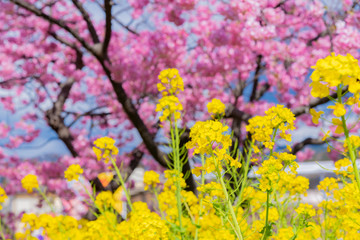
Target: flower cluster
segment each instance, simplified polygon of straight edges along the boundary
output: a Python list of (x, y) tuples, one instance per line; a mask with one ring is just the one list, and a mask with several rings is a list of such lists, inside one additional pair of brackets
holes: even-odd
[(103, 137), (94, 141), (94, 145), (97, 147), (93, 147), (93, 150), (97, 157), (98, 162), (99, 161), (102, 159), (104, 159), (105, 163), (108, 163), (111, 157), (118, 154), (119, 150), (118, 149), (114, 144), (115, 144), (115, 140), (109, 137)]
[(144, 175), (144, 181), (145, 187), (144, 185), (144, 190), (148, 190), (150, 185), (152, 188), (156, 187), (156, 185), (160, 183), (159, 176), (159, 174), (154, 171), (146, 171)]
[(176, 120), (180, 119), (181, 114), (180, 110), (181, 112), (183, 109), (183, 107), (179, 100), (176, 96), (163, 96), (159, 101), (159, 102), (156, 106), (156, 112), (162, 112), (162, 114), (159, 119), (160, 119), (161, 122), (163, 122), (168, 119), (172, 116), (174, 116), (174, 120)]
[(37, 176), (32, 174), (28, 174), (21, 180), (22, 186), (28, 193), (32, 193), (34, 188), (39, 188), (39, 184), (38, 181)]
[(217, 115), (223, 115), (225, 112), (225, 108), (226, 108), (225, 104), (223, 104), (220, 100), (215, 98), (216, 99), (212, 99), (212, 101), (207, 104), (207, 108), (209, 113), (212, 114), (213, 117)]
[(249, 120), (249, 124), (246, 126), (246, 130), (252, 134), (253, 139), (263, 143), (265, 147), (269, 149), (273, 149), (274, 143), (274, 131), (280, 130), (280, 137), (281, 137), (288, 141), (291, 141), (291, 134), (287, 133), (288, 130), (294, 130), (295, 128), (294, 124), (295, 118), (294, 114), (288, 109), (281, 105), (277, 105), (276, 107), (271, 107), (269, 110), (265, 111), (265, 116), (258, 116), (254, 117)]
[(314, 97), (318, 97), (320, 98), (329, 96), (331, 89), (340, 85), (348, 86), (349, 91), (354, 94), (359, 93), (360, 89), (360, 82), (356, 79), (360, 78), (360, 69), (358, 64), (358, 60), (353, 57), (352, 55), (348, 54), (346, 56), (338, 55), (336, 56), (334, 52), (331, 55), (323, 59), (319, 59), (316, 63), (316, 65), (311, 67), (316, 70), (314, 70), (311, 76), (312, 82), (310, 85), (312, 87), (311, 94)]
[(185, 145), (189, 149), (194, 148), (194, 154), (211, 154), (214, 148), (219, 148), (228, 149), (232, 144), (231, 140), (230, 135), (226, 134), (228, 130), (228, 126), (223, 125), (221, 122), (214, 120), (210, 120), (202, 122), (200, 121), (195, 123), (195, 125), (191, 128), (189, 136), (191, 140)]
[(68, 168), (64, 173), (65, 178), (69, 181), (75, 180), (78, 181), (79, 177), (83, 172), (83, 170), (79, 164), (73, 164), (68, 167)]
[(168, 119), (174, 116), (174, 120), (180, 119), (181, 113), (179, 112), (183, 110), (183, 107), (179, 100), (176, 96), (179, 92), (184, 90), (184, 84), (182, 78), (181, 78), (177, 69), (167, 69), (160, 72), (159, 78), (161, 82), (157, 84), (158, 91), (162, 93), (163, 97), (159, 99), (159, 103), (156, 106), (156, 112), (162, 112), (162, 115), (160, 117), (160, 121), (163, 122)]
[(180, 91), (184, 91), (184, 84), (182, 79), (179, 74), (178, 70), (174, 68), (170, 68), (172, 69), (166, 69), (160, 72), (158, 78), (161, 82), (157, 84), (158, 91), (162, 93), (164, 97), (165, 96), (170, 95), (175, 95), (179, 93)]

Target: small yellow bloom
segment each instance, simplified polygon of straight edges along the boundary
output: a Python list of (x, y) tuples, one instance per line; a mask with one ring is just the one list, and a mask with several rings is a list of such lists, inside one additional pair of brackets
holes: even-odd
[(212, 101), (207, 104), (207, 108), (209, 113), (213, 115), (223, 115), (225, 113), (225, 109), (226, 107), (221, 101), (221, 100), (214, 98), (216, 99), (212, 99)]
[(308, 215), (310, 217), (314, 217), (316, 214), (316, 212), (312, 205), (308, 204), (300, 203), (299, 207), (296, 209), (294, 210), (300, 215)]
[(310, 113), (312, 116), (312, 122), (315, 124), (319, 124), (319, 119), (321, 115), (321, 114), (325, 113), (322, 111), (316, 112), (316, 110), (312, 109), (310, 109)]
[(201, 167), (196, 167), (192, 169), (192, 173), (198, 177), (200, 176), (203, 170), (203, 168)]
[(159, 176), (159, 174), (154, 171), (146, 171), (144, 175), (144, 181), (145, 187), (144, 185), (144, 190), (148, 190), (149, 188), (149, 186), (155, 187), (157, 186), (155, 185), (160, 183)]
[(329, 106), (328, 109), (334, 109), (333, 114), (338, 117), (344, 116), (346, 114), (346, 110), (344, 106), (344, 104), (338, 103), (336, 103), (335, 106)]
[(335, 131), (336, 134), (340, 134), (345, 132), (344, 131), (343, 125), (341, 120), (336, 118), (333, 118), (332, 121), (333, 125), (337, 126), (336, 130)]
[(322, 141), (325, 141), (330, 135), (330, 130), (328, 130), (325, 134), (322, 139)]
[(97, 157), (98, 162), (99, 161), (103, 158), (105, 163), (109, 163), (108, 162), (112, 156), (117, 155), (119, 151), (117, 147), (113, 144), (115, 144), (115, 140), (109, 137), (103, 137), (94, 141), (94, 145), (97, 147), (93, 147), (93, 150)]
[(39, 188), (39, 184), (38, 181), (37, 176), (32, 174), (28, 174), (21, 180), (22, 186), (24, 189), (28, 191), (28, 193), (32, 193), (33, 192), (33, 188)]
[(113, 207), (113, 206), (115, 202), (112, 194), (111, 191), (102, 191), (104, 192), (100, 192), (96, 197), (95, 201), (95, 205), (99, 210), (104, 211), (108, 210), (109, 208)]
[(5, 201), (8, 197), (4, 189), (0, 186), (0, 211), (2, 208), (1, 202), (2, 203), (6, 202)]
[(74, 180), (78, 181), (79, 175), (83, 173), (83, 170), (79, 164), (71, 164), (64, 173), (65, 177), (68, 180), (66, 181), (70, 181)]

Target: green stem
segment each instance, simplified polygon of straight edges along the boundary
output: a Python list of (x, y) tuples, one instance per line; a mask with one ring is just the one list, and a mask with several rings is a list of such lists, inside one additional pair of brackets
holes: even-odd
[(0, 230), (1, 238), (5, 240), (5, 236), (2, 229), (2, 225), (1, 216), (0, 217)]
[[(243, 240), (243, 238), (241, 230), (239, 225), (237, 221), (236, 215), (233, 208), (232, 204), (227, 191), (226, 186), (223, 179), (220, 171), (217, 165), (218, 164), (214, 164), (216, 165), (217, 175), (217, 176), (220, 181), (221, 186), (225, 196), (226, 202), (228, 206), (232, 219), (232, 224), (231, 224), (238, 239)], [(216, 159), (215, 162), (216, 163)], [(230, 220), (229, 221), (230, 223)]]
[(155, 187), (153, 187), (153, 189), (156, 200), (157, 201), (160, 213), (162, 219), (165, 219), (165, 217), (162, 210), (161, 209), (159, 200), (157, 191)]
[(45, 194), (41, 191), (40, 187), (37, 188), (37, 189), (40, 194), (45, 201), (48, 205), (53, 213), (55, 214), (55, 211), (52, 205)]
[(124, 190), (125, 195), (129, 206), (132, 212), (133, 208), (131, 201), (131, 198), (129, 193), (125, 185), (125, 183), (116, 164), (114, 159), (110, 156), (110, 159), (112, 163), (119, 178), (120, 183)]
[(344, 130), (345, 138), (346, 138), (346, 142), (348, 146), (348, 150), (351, 162), (352, 162), (353, 170), (357, 184), (359, 191), (360, 189), (360, 177), (358, 168), (356, 162), (356, 157), (355, 148), (354, 150), (350, 139), (349, 132), (346, 125), (346, 121), (343, 115), (341, 118)]
[[(346, 124), (346, 120), (344, 116), (341, 116), (342, 126), (343, 124), (344, 133), (346, 140), (346, 142), (348, 146), (348, 150), (351, 161), (353, 166), (353, 170), (359, 191), (360, 191), (360, 177), (358, 168), (356, 162), (356, 149), (354, 149), (350, 140), (349, 133), (349, 131)], [(342, 98), (341, 89), (339, 86), (337, 89), (338, 101), (341, 105), (342, 103)]]
[[(200, 219), (202, 212), (202, 204), (203, 200), (201, 197), (200, 201), (199, 216), (197, 221), (197, 225), (199, 225)], [(205, 174), (204, 170), (202, 170), (201, 177), (201, 185), (204, 185), (205, 183)], [(197, 227), (196, 226), (195, 235), (195, 240), (198, 240), (198, 232), (199, 228)], [(204, 157), (202, 154), (201, 157), (202, 166), (204, 166), (205, 162)]]
[(247, 155), (247, 159), (245, 164), (244, 169), (243, 183), (240, 190), (238, 202), (238, 206), (237, 207), (242, 203), (242, 197), (245, 187), (246, 189), (247, 183), (247, 179), (249, 168), (251, 155), (252, 153), (252, 147), (253, 143), (251, 143), (251, 148), (250, 146), (249, 153)]
[[(182, 172), (179, 154), (179, 136), (178, 131), (177, 124), (176, 120), (174, 120), (174, 125), (170, 120), (171, 127), (171, 131), (172, 145), (174, 160), (174, 167), (176, 171), (176, 195), (178, 214), (179, 225), (180, 229), (181, 239), (183, 239), (182, 218), (182, 213), (181, 194), (180, 173)], [(174, 128), (173, 129), (173, 124), (174, 126)], [(175, 119), (175, 115), (174, 118)]]
[(266, 207), (266, 211), (265, 226), (265, 230), (263, 235), (261, 239), (262, 240), (266, 240), (268, 236), (268, 222), (269, 208), (270, 192), (270, 190), (267, 190), (267, 194)]

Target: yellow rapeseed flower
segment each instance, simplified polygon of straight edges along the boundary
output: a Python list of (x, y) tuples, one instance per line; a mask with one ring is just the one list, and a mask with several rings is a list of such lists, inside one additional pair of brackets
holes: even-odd
[(346, 114), (346, 110), (344, 106), (344, 104), (338, 103), (336, 103), (335, 106), (328, 106), (328, 109), (334, 109), (333, 114), (338, 117), (344, 116)]
[(28, 191), (28, 193), (32, 193), (33, 192), (33, 188), (39, 188), (39, 184), (38, 181), (37, 176), (32, 174), (28, 174), (21, 180), (22, 186), (24, 189)]
[(79, 164), (71, 164), (64, 173), (65, 177), (68, 180), (66, 181), (70, 181), (74, 180), (78, 181), (79, 177), (83, 172), (83, 170)]
[(294, 210), (300, 215), (308, 215), (310, 217), (314, 217), (316, 214), (316, 212), (312, 205), (304, 203), (300, 203), (299, 207), (296, 209)]
[(149, 189), (149, 186), (153, 187), (152, 188), (156, 187), (156, 185), (160, 183), (159, 176), (159, 174), (154, 171), (146, 171), (144, 175), (144, 179), (143, 180), (145, 185), (144, 188), (145, 191)]
[(4, 189), (0, 186), (0, 211), (2, 208), (1, 202), (2, 203), (6, 202), (5, 201), (8, 197)]
[(159, 102), (156, 106), (155, 112), (162, 112), (162, 116), (160, 116), (159, 120), (162, 122), (170, 118), (174, 115), (174, 118), (175, 120), (180, 119), (181, 113), (179, 112), (183, 110), (183, 107), (179, 100), (176, 96), (165, 96), (160, 99), (159, 98)]
[(209, 113), (213, 115), (223, 115), (225, 112), (225, 108), (226, 108), (225, 104), (222, 103), (221, 100), (214, 98), (216, 99), (212, 99), (212, 101), (207, 104), (207, 108)]
[(312, 116), (312, 122), (315, 124), (319, 124), (319, 120), (320, 116), (325, 112), (322, 111), (316, 112), (316, 110), (314, 109), (310, 109), (310, 113)]
[(353, 57), (352, 55), (348, 54), (346, 56), (340, 55), (336, 55), (333, 52), (331, 55), (317, 61), (315, 66), (311, 68), (315, 69), (311, 76), (312, 82), (310, 85), (312, 87), (311, 94), (314, 97), (320, 97), (318, 98), (326, 97), (329, 95), (332, 87), (337, 87), (341, 84), (348, 87), (350, 93), (357, 94), (360, 90), (360, 84), (357, 80), (360, 75), (360, 69), (358, 64), (358, 60)]
[(115, 144), (115, 140), (109, 137), (103, 137), (94, 141), (94, 145), (97, 147), (93, 147), (93, 150), (97, 157), (98, 162), (99, 161), (102, 159), (104, 159), (105, 163), (109, 163), (108, 162), (112, 156), (117, 155), (119, 151), (117, 147), (113, 144)]
[(161, 71), (158, 77), (159, 81), (161, 82), (157, 84), (158, 92), (162, 92), (163, 96), (172, 95), (176, 95), (179, 91), (183, 91), (184, 89), (184, 84), (182, 79), (179, 74), (178, 70), (174, 68), (169, 68), (171, 69), (166, 69)]

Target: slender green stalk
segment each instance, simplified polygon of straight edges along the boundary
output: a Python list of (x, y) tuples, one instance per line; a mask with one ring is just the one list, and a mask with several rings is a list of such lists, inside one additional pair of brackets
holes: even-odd
[[(269, 234), (269, 228), (270, 230), (268, 219), (269, 207), (271, 202), (271, 198), (270, 194), (271, 190), (267, 190), (267, 196), (266, 207), (266, 211), (265, 228), (264, 226), (265, 230), (264, 233), (261, 239), (262, 240), (266, 240), (268, 238)], [(276, 143), (275, 142), (275, 139), (278, 127), (276, 127), (273, 131), (272, 142)], [(272, 157), (273, 153), (273, 147), (270, 151), (269, 158)]]
[(261, 239), (262, 240), (266, 240), (268, 236), (269, 232), (268, 234), (268, 227), (269, 223), (268, 222), (269, 208), (270, 194), (270, 190), (267, 190), (267, 194), (266, 207), (266, 211), (265, 226), (265, 230), (263, 235)]
[(55, 214), (55, 211), (52, 205), (45, 194), (44, 194), (40, 188), (39, 186), (37, 189), (40, 194), (42, 197), (46, 202), (50, 208), (53, 213)]
[(127, 189), (124, 181), (116, 164), (115, 160), (110, 156), (110, 161), (111, 159), (112, 164), (114, 167), (119, 179), (120, 183), (124, 190), (125, 195), (129, 206), (132, 211), (133, 209), (133, 207), (131, 202), (131, 198), (129, 193)]
[[(350, 140), (349, 131), (346, 124), (346, 120), (344, 116), (341, 116), (342, 125), (344, 130), (344, 133), (348, 147), (349, 156), (352, 163), (353, 169), (353, 170), (359, 191), (360, 191), (360, 177), (358, 168), (356, 162), (356, 149), (354, 149), (352, 144)], [(342, 98), (341, 89), (339, 86), (337, 89), (338, 99), (338, 101), (341, 105), (342, 103)]]
[(247, 185), (247, 181), (250, 162), (250, 160), (252, 152), (252, 147), (253, 143), (251, 143), (251, 148), (250, 146), (249, 153), (247, 155), (247, 159), (244, 168), (243, 183), (240, 190), (238, 202), (238, 205), (239, 207), (242, 202), (242, 200), (244, 189), (245, 189)]
[(153, 189), (156, 201), (157, 201), (160, 213), (162, 219), (165, 219), (165, 217), (162, 210), (161, 209), (159, 200), (157, 191), (155, 187), (153, 187)]
[[(178, 213), (179, 226), (180, 228), (181, 239), (183, 239), (182, 220), (182, 211), (181, 196), (181, 192), (180, 175), (182, 168), (180, 161), (179, 150), (179, 142), (180, 144), (178, 129), (176, 119), (174, 122), (170, 121), (171, 127), (170, 131), (171, 135), (173, 154), (174, 160), (173, 158), (174, 164), (174, 168), (176, 171), (176, 193), (175, 191), (176, 196)], [(173, 127), (174, 124), (174, 129)]]
[(5, 236), (3, 230), (2, 229), (2, 225), (1, 216), (0, 219), (0, 234), (1, 238), (5, 240)]
[(228, 220), (231, 224), (236, 235), (239, 240), (243, 240), (244, 239), (239, 225), (237, 221), (236, 215), (233, 208), (227, 189), (221, 174), (220, 170), (215, 161), (215, 165), (217, 173), (217, 177), (220, 182), (223, 192), (224, 193), (226, 202), (231, 215), (232, 221)]
[[(202, 212), (202, 206), (203, 200), (201, 197), (200, 201), (199, 216), (197, 221), (197, 225), (199, 225), (200, 219)], [(205, 183), (205, 174), (204, 170), (202, 170), (201, 177), (201, 185), (204, 185)], [(198, 232), (199, 228), (197, 227), (195, 231), (195, 240), (198, 240)], [(204, 157), (202, 154), (201, 157), (202, 166), (204, 166), (205, 162)]]

